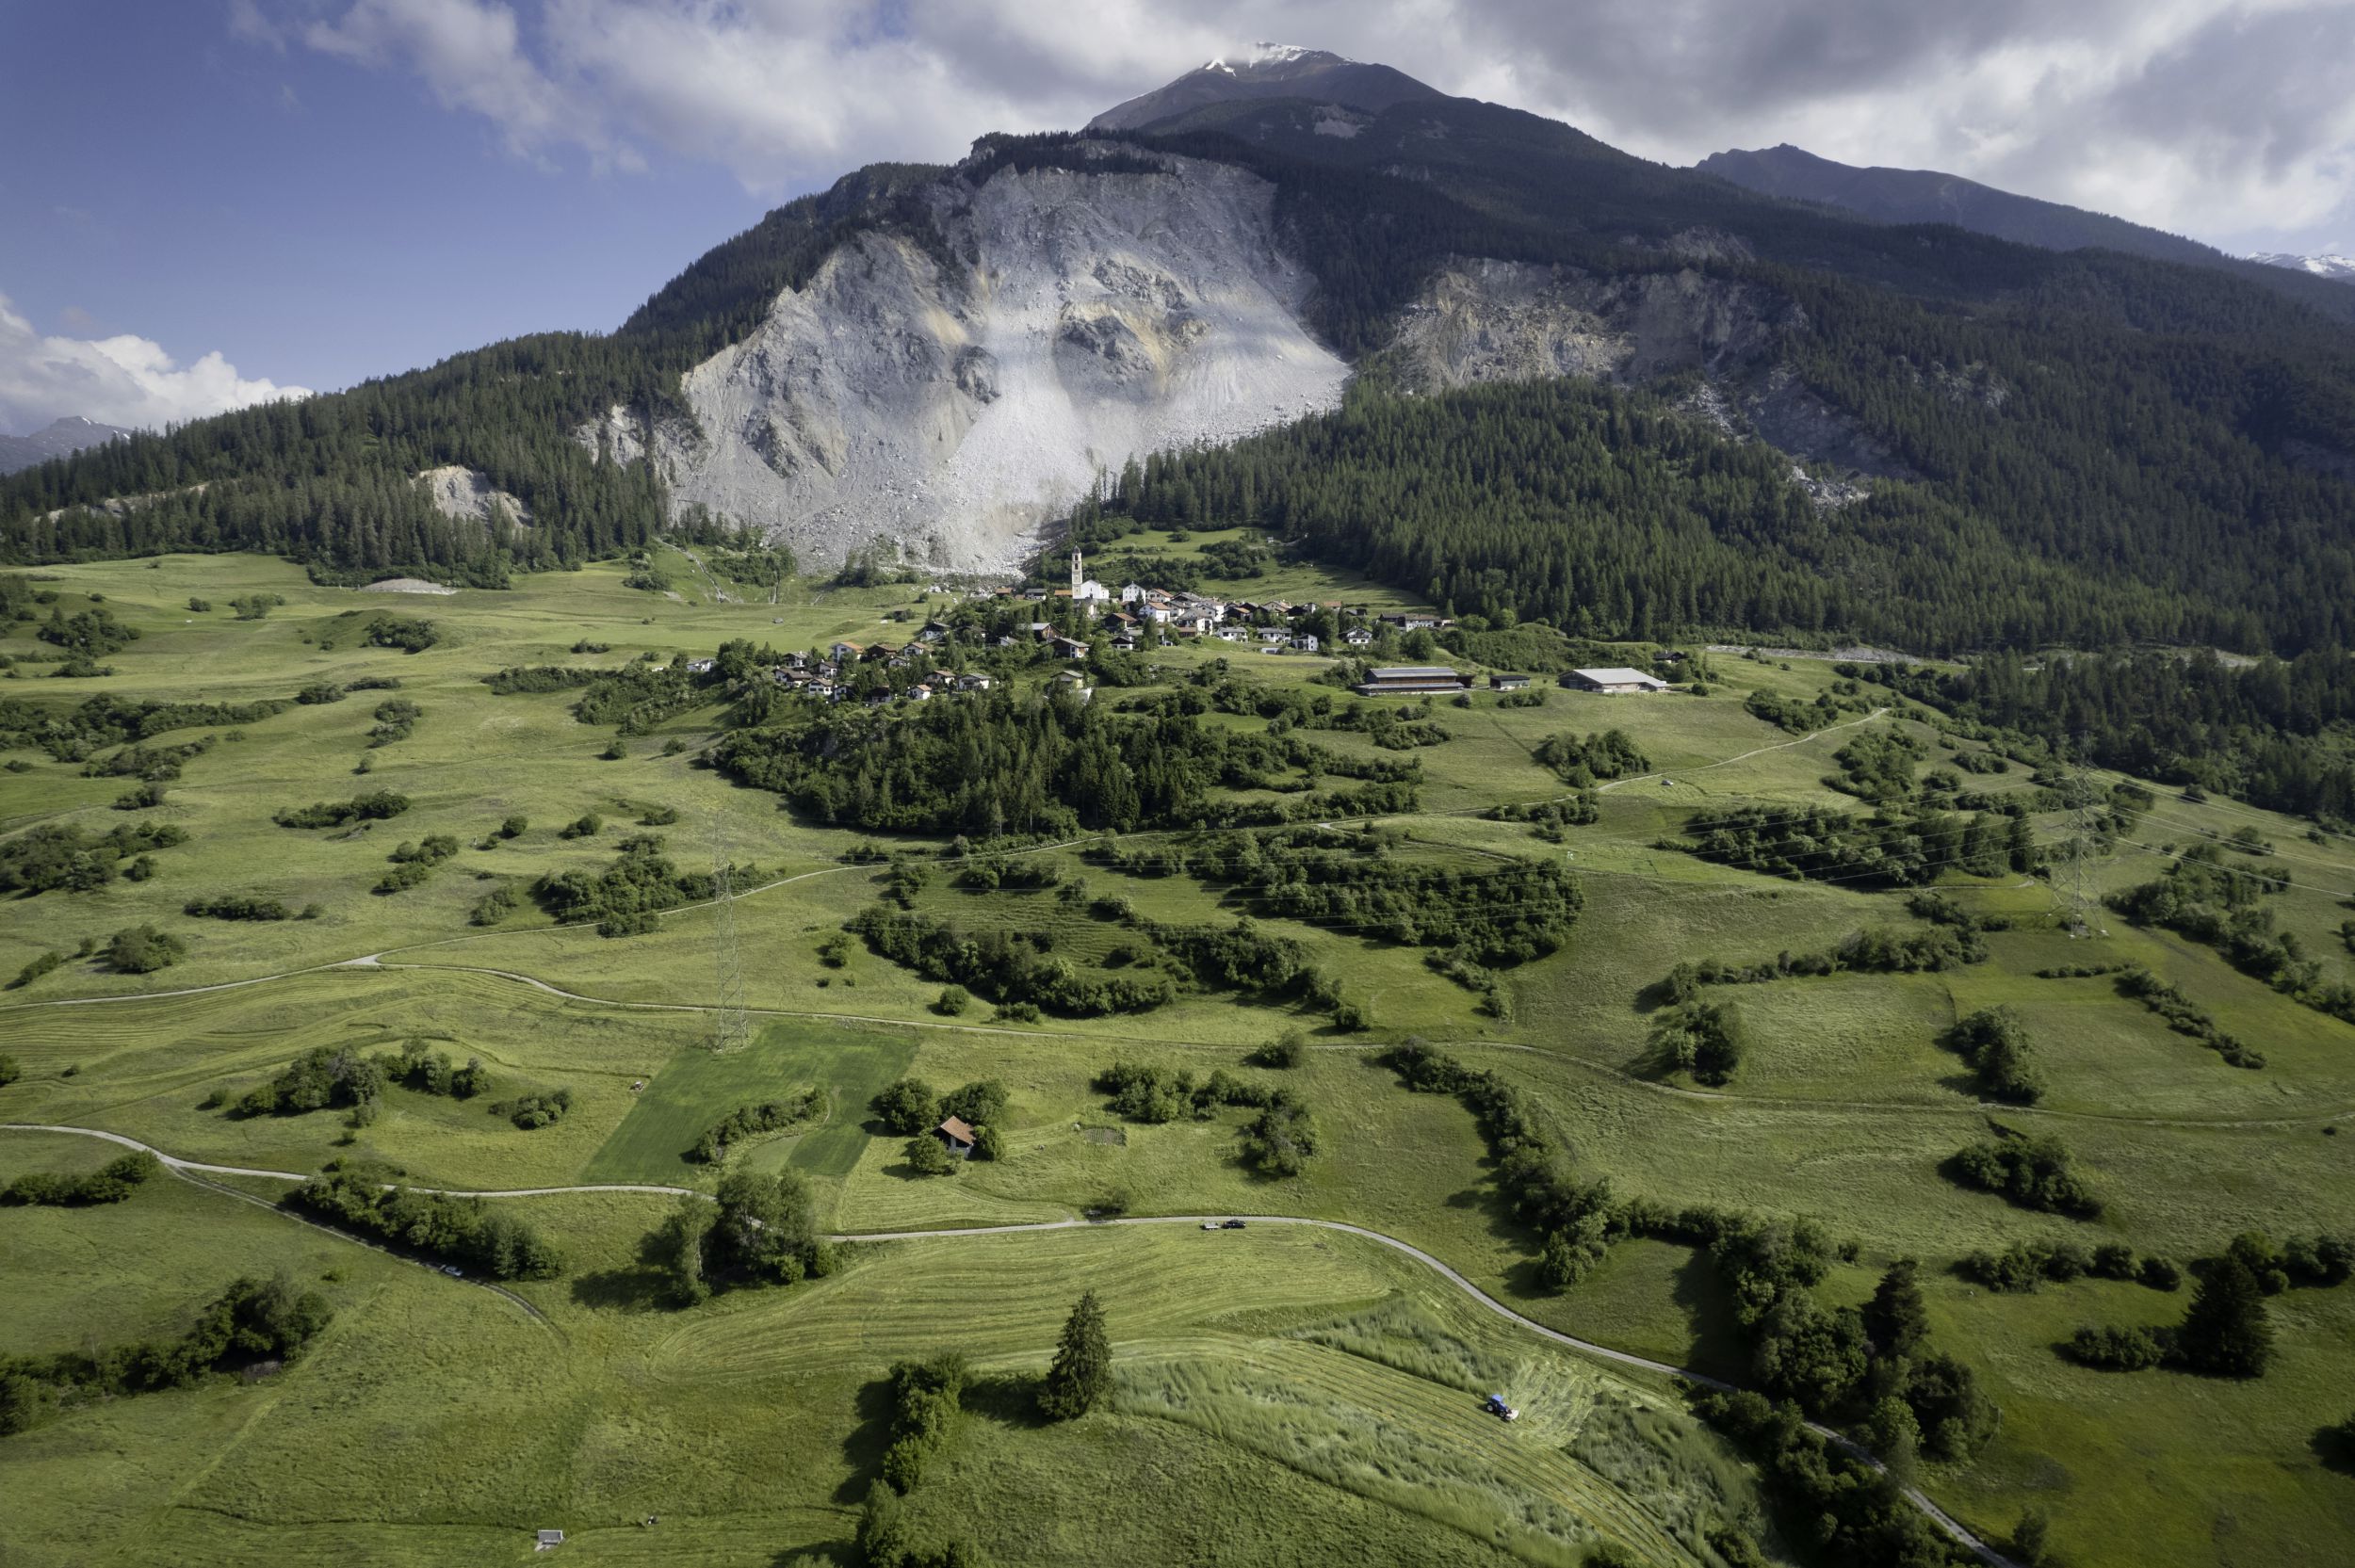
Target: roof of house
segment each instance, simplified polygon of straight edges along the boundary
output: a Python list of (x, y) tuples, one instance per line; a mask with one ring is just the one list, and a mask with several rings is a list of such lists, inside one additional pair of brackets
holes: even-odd
[(1379, 667), (1370, 671), (1372, 680), (1435, 680), (1462, 678), (1458, 671), (1446, 667)]
[(1626, 667), (1611, 667), (1592, 669), (1580, 669), (1573, 671), (1578, 677), (1598, 684), (1616, 685), (1632, 684), (1665, 685), (1656, 677)]
[(950, 1116), (942, 1122), (935, 1130), (946, 1135), (954, 1141), (969, 1143), (975, 1140), (975, 1129), (959, 1117)]

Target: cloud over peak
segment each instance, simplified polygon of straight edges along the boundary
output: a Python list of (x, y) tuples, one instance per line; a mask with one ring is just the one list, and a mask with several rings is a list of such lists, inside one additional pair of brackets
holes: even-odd
[(41, 334), (0, 295), (0, 430), (33, 430), (62, 415), (80, 415), (100, 423), (129, 428), (158, 428), (259, 402), (310, 396), (309, 389), (243, 376), (217, 350), (182, 366), (155, 341), (129, 334), (89, 339)]
[(2345, 0), (1986, 0), (1941, 8), (1906, 0), (234, 0), (238, 36), (300, 43), (371, 68), (414, 74), (447, 106), (489, 119), (517, 154), (544, 159), (577, 148), (602, 168), (632, 168), (652, 151), (720, 163), (762, 196), (821, 181), (868, 160), (950, 158), (980, 132), (1068, 126), (1270, 31), (1359, 59), (1390, 62), (1441, 88), (1555, 115), (1642, 154), (1686, 163), (1721, 147), (1791, 140), (1843, 161), (1931, 167), (2196, 233), (2323, 223), (2355, 198), (2355, 6)]

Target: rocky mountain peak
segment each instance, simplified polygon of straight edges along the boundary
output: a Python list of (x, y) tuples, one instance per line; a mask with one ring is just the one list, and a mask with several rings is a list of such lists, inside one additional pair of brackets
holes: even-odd
[(1089, 122), (1088, 130), (1136, 130), (1213, 105), (1252, 100), (1304, 98), (1374, 113), (1403, 102), (1445, 97), (1436, 89), (1388, 66), (1353, 61), (1332, 52), (1295, 45), (1260, 42), (1242, 55), (1220, 57), (1161, 87), (1107, 110)]

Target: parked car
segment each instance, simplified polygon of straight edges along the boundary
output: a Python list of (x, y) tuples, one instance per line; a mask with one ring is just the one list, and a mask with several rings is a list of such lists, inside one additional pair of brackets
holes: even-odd
[(1202, 1223), (1200, 1228), (1207, 1232), (1218, 1231), (1222, 1228), (1220, 1222), (1215, 1220), (1207, 1220)]
[(1224, 1223), (1223, 1228), (1230, 1230), (1238, 1230), (1245, 1228), (1246, 1222), (1242, 1218), (1227, 1219)]
[(449, 1265), (439, 1266), (442, 1272), (453, 1278), (463, 1278), (463, 1271), (460, 1267)]

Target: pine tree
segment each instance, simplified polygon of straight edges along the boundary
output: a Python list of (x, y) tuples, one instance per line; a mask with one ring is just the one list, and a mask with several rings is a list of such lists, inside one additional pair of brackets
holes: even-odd
[(1042, 1411), (1052, 1419), (1070, 1419), (1088, 1413), (1109, 1391), (1111, 1381), (1111, 1350), (1101, 1309), (1092, 1290), (1081, 1296), (1064, 1325), (1057, 1351), (1042, 1388), (1039, 1401)]
[(2239, 1259), (2228, 1255), (2215, 1263), (2198, 1287), (2178, 1335), (2183, 1359), (2196, 1369), (2220, 1375), (2249, 1378), (2262, 1375), (2272, 1352), (2272, 1336), (2258, 1280)]
[(1882, 1277), (1872, 1298), (1862, 1310), (1865, 1328), (1877, 1354), (1884, 1358), (1909, 1357), (1927, 1334), (1926, 1307), (1916, 1279), (1918, 1265), (1915, 1259), (1902, 1258), (1893, 1263)]

